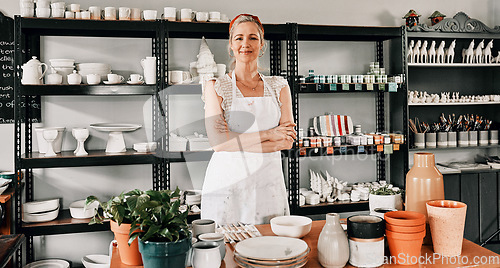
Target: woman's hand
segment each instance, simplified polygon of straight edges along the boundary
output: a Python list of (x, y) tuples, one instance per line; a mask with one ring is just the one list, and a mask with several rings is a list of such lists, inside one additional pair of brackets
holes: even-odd
[(292, 140), (292, 142), (296, 139), (296, 133), (294, 129), (296, 125), (296, 124), (292, 122), (286, 122), (272, 129), (268, 130), (267, 134), (270, 141), (275, 141), (288, 140)]
[(220, 119), (216, 119), (215, 124), (215, 128), (218, 132), (223, 133), (229, 132), (228, 126), (226, 122), (224, 117), (221, 114), (219, 118)]
[(293, 137), (287, 136), (288, 137), (284, 139), (279, 141), (276, 141), (277, 145), (276, 151), (287, 150), (291, 149), (293, 147), (294, 139), (291, 138)]

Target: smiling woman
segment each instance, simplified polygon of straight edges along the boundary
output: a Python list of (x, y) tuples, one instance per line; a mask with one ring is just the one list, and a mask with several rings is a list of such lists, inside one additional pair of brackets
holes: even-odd
[(262, 24), (256, 16), (243, 14), (237, 16), (230, 24), (229, 52), (234, 61), (233, 72), (217, 79), (208, 82), (205, 86), (205, 123), (210, 143), (215, 152), (208, 166), (202, 192), (202, 218), (211, 219), (222, 225), (227, 223), (242, 222), (252, 224), (268, 223), (272, 217), (289, 214), (289, 211), (281, 163), (281, 150), (290, 149), (296, 137), (294, 121), (291, 106), (291, 93), (285, 78), (274, 76), (264, 76), (258, 72), (257, 62), (264, 46), (264, 32)]

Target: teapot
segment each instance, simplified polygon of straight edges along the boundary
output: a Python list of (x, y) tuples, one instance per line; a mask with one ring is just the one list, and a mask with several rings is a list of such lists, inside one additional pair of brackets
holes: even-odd
[[(36, 56), (33, 56), (32, 59), (25, 63), (21, 68), (23, 69), (23, 73), (21, 82), (22, 84), (31, 85), (37, 85), (42, 84), (42, 79), (44, 76), (47, 70), (47, 66), (45, 63), (41, 63), (37, 58)], [(43, 71), (42, 65), (43, 66), (45, 66), (45, 70)]]

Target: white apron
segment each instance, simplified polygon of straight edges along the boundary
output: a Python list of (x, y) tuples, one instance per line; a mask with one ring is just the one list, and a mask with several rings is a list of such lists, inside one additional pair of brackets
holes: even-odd
[[(289, 209), (282, 168), (280, 152), (265, 153), (239, 152), (214, 152), (207, 169), (202, 191), (201, 218), (214, 220), (221, 225), (240, 222), (251, 224), (260, 224), (269, 223), (270, 219), (276, 216), (289, 215)], [(234, 70), (232, 76), (232, 103), (227, 124), (231, 131), (239, 133), (251, 133), (270, 129), (278, 126), (281, 115), (281, 111), (276, 99), (276, 95), (260, 75), (264, 83), (264, 90), (268, 89), (271, 93), (271, 97), (250, 97), (236, 98), (237, 89)]]

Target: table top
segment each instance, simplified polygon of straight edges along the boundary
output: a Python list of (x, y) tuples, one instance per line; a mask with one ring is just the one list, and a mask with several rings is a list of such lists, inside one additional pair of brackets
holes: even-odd
[[(421, 252), (422, 257), (418, 265), (405, 266), (393, 264), (385, 264), (381, 267), (438, 267), (442, 268), (453, 267), (500, 267), (500, 255), (495, 253), (472, 242), (464, 239), (462, 249), (462, 256), (448, 258), (435, 255), (431, 245), (423, 245)], [(302, 238), (309, 246), (312, 249), (308, 256), (309, 262), (303, 267), (311, 268), (322, 267), (318, 261), (317, 250), (317, 242), (321, 231), (326, 221), (322, 220), (320, 221), (313, 221), (311, 231), (309, 234)], [(233, 247), (226, 243), (226, 255), (221, 266), (223, 268), (229, 268), (238, 267), (233, 258)], [(111, 268), (126, 267), (143, 267), (141, 266), (128, 266), (120, 263), (118, 251), (114, 247), (111, 263)], [(269, 224), (256, 226), (263, 236), (275, 236), (272, 232)], [(354, 267), (348, 264), (346, 267)]]

